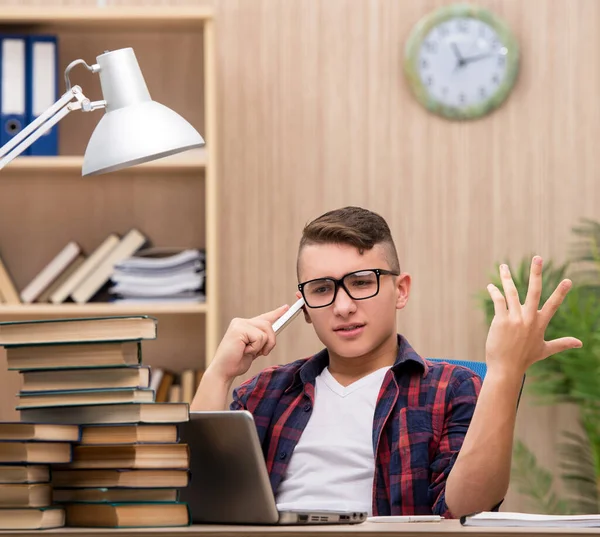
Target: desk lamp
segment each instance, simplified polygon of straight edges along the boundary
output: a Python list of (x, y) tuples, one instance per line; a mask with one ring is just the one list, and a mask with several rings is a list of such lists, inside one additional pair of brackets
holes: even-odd
[[(0, 170), (25, 150), (48, 130), (73, 110), (88, 112), (104, 108), (106, 112), (94, 130), (86, 148), (82, 169), (82, 176), (95, 175), (118, 170), (171, 155), (204, 145), (204, 139), (185, 119), (167, 107), (152, 100), (132, 47), (106, 52), (96, 58), (97, 64), (90, 66), (81, 59), (71, 62), (65, 71), (66, 91), (63, 96), (0, 149)], [(83, 93), (79, 86), (71, 86), (69, 75), (72, 68), (81, 63), (93, 73), (99, 73), (102, 92), (104, 100), (91, 102)]]

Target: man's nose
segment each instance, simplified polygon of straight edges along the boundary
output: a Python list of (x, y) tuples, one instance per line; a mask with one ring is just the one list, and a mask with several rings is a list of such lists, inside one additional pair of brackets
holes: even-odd
[(345, 289), (341, 285), (338, 289), (337, 295), (334, 302), (334, 312), (338, 315), (345, 316), (352, 313), (356, 310), (356, 306), (355, 302), (349, 295)]

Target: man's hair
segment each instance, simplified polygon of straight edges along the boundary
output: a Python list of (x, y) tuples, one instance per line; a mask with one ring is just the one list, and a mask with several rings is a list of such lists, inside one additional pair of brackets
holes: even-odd
[(300, 253), (305, 246), (315, 244), (341, 244), (353, 246), (362, 254), (377, 244), (384, 245), (387, 260), (392, 271), (400, 273), (400, 266), (396, 249), (388, 224), (383, 217), (373, 212), (359, 207), (351, 206), (330, 211), (310, 222), (304, 227), (298, 250), (298, 264), (300, 257)]

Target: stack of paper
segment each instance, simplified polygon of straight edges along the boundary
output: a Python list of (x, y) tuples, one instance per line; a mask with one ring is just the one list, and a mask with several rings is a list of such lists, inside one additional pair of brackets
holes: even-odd
[(600, 514), (584, 515), (546, 515), (508, 512), (482, 512), (477, 514), (464, 517), (461, 518), (461, 524), (466, 526), (531, 527), (563, 527), (573, 528), (600, 527)]
[(111, 279), (114, 285), (110, 288), (110, 293), (115, 296), (115, 301), (122, 302), (204, 302), (205, 262), (205, 256), (203, 251), (194, 249), (186, 249), (173, 254), (170, 250), (156, 249), (149, 249), (141, 252), (136, 256), (127, 258), (115, 265)]

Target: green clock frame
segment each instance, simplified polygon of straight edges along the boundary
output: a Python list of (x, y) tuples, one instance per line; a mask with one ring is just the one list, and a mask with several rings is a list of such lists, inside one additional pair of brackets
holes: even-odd
[[(434, 113), (449, 119), (460, 120), (476, 119), (484, 116), (496, 109), (504, 102), (514, 87), (518, 75), (520, 54), (518, 43), (515, 36), (503, 20), (488, 10), (474, 6), (462, 4), (456, 4), (442, 7), (421, 19), (412, 30), (405, 47), (404, 64), (404, 71), (414, 96), (425, 108)], [(420, 56), (421, 46), (431, 29), (452, 18), (471, 18), (479, 20), (489, 25), (496, 33), (508, 52), (507, 56), (506, 75), (495, 93), (487, 101), (464, 108), (460, 108), (444, 104), (431, 97), (420, 78), (418, 69)]]

